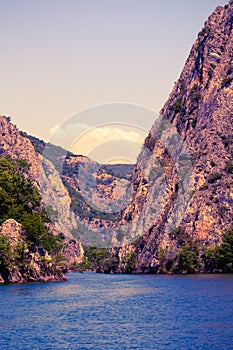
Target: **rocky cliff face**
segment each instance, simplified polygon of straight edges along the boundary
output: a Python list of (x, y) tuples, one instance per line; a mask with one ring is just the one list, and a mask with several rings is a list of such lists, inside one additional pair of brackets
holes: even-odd
[[(30, 140), (11, 123), (9, 118), (0, 115), (0, 155), (1, 159), (8, 156), (16, 160), (25, 160), (30, 166), (27, 171), (22, 171), (22, 177), (33, 184), (39, 191), (42, 198), (43, 207), (46, 209), (48, 216), (51, 216), (52, 223), (48, 224), (49, 232), (55, 235), (59, 234), (65, 238), (64, 244), (65, 246), (64, 254), (66, 257), (66, 265), (77, 263), (81, 263), (83, 259), (83, 250), (80, 243), (72, 241), (73, 236), (72, 234), (73, 230), (77, 230), (77, 224), (70, 208), (71, 203), (71, 199), (56, 170), (49, 160), (45, 159), (36, 152)], [(41, 249), (35, 246), (34, 250), (39, 250), (34, 252), (31, 251), (22, 255), (20, 264), (26, 269), (28, 258), (31, 262), (30, 267), (33, 262), (40, 265), (41, 269), (37, 266), (34, 270), (33, 275), (31, 273), (31, 266), (28, 271), (20, 272), (16, 263), (14, 266), (14, 259), (3, 266), (10, 265), (12, 266), (2, 279), (7, 282), (20, 282), (34, 280), (40, 281), (53, 280), (64, 280), (63, 274), (59, 275), (54, 274), (54, 266), (50, 263), (44, 266), (40, 254)], [(11, 236), (17, 231), (19, 236), (23, 234), (22, 230), (18, 228), (19, 223), (11, 224), (6, 219), (11, 217), (9, 207), (7, 215), (3, 205), (1, 202), (0, 218), (1, 224), (4, 220), (0, 235), (8, 236), (9, 240), (9, 256), (11, 248), (13, 249)], [(7, 181), (2, 179), (2, 183), (0, 189), (1, 200), (6, 201), (7, 195), (9, 195), (7, 187)], [(18, 197), (14, 198), (16, 206), (25, 194), (21, 193), (24, 189), (19, 188), (18, 192)], [(13, 217), (17, 216), (17, 210), (12, 208)], [(25, 239), (21, 237), (21, 242), (17, 243), (25, 245)], [(16, 219), (21, 223), (20, 219), (26, 220), (20, 217)], [(9, 174), (4, 176), (10, 176)]]
[(15, 159), (25, 159), (30, 166), (29, 173), (30, 177), (39, 189), (45, 206), (52, 206), (57, 213), (57, 219), (54, 223), (56, 229), (63, 233), (67, 237), (72, 238), (72, 230), (78, 228), (70, 209), (71, 199), (66, 188), (63, 184), (57, 171), (52, 163), (36, 152), (31, 141), (25, 136), (25, 134), (18, 130), (16, 126), (11, 123), (9, 117), (0, 116), (0, 156), (2, 157), (7, 155)]
[[(64, 230), (72, 232), (74, 236), (79, 238), (85, 246), (97, 246), (102, 247), (108, 245), (111, 238), (109, 231), (119, 219), (118, 212), (125, 200), (126, 192), (132, 178), (133, 165), (127, 164), (116, 164), (102, 165), (82, 155), (75, 155), (58, 146), (45, 142), (34, 137), (25, 134), (32, 142), (36, 150), (41, 156), (43, 160), (43, 166), (40, 179), (42, 184), (42, 189), (43, 197), (46, 203), (51, 204), (59, 212), (59, 207), (63, 209), (66, 213), (65, 215), (59, 215), (54, 223)], [(68, 197), (62, 195), (68, 189)], [(58, 209), (54, 203), (58, 203)], [(62, 207), (59, 203), (63, 202)], [(66, 205), (64, 204), (65, 199)]]
[(74, 214), (71, 210), (71, 199), (67, 190), (64, 185), (58, 172), (50, 161), (40, 156), (41, 160), (40, 177), (40, 192), (44, 203), (54, 209), (55, 214), (50, 218), (53, 219), (55, 228), (59, 231), (63, 233), (65, 237), (73, 238), (72, 232), (78, 228), (77, 223), (75, 219)]
[(30, 168), (29, 172), (31, 179), (38, 183), (39, 177), (40, 161), (36, 152), (31, 142), (27, 138), (23, 137), (21, 132), (17, 128), (17, 127), (10, 122), (10, 117), (0, 116), (0, 156), (2, 157), (8, 155), (15, 159), (24, 159), (30, 164)]
[[(1, 242), (1, 252), (0, 279), (0, 283), (13, 283), (36, 282), (42, 282), (63, 281), (67, 280), (64, 274), (65, 269), (62, 267), (57, 267), (53, 259), (42, 246), (36, 246), (32, 249), (29, 248), (25, 239), (25, 231), (19, 223), (12, 219), (10, 219), (5, 221), (0, 228)], [(4, 245), (2, 244), (4, 239)]]
[[(121, 260), (121, 270), (125, 271), (124, 258), (134, 251), (133, 262), (134, 266), (133, 270), (140, 272), (159, 272), (175, 266), (180, 250), (189, 245), (198, 250), (199, 258), (207, 247), (215, 246), (222, 241), (223, 234), (232, 223), (233, 213), (233, 30), (233, 1), (224, 7), (218, 7), (210, 17), (205, 24), (192, 48), (181, 75), (163, 108), (160, 114), (160, 120), (156, 121), (145, 141), (144, 148), (138, 159), (136, 169), (133, 176), (134, 190), (134, 200), (126, 209), (123, 214), (123, 222), (129, 224), (131, 228), (131, 239), (138, 234), (142, 237), (121, 249), (119, 253)], [(200, 265), (199, 272), (204, 268)]]

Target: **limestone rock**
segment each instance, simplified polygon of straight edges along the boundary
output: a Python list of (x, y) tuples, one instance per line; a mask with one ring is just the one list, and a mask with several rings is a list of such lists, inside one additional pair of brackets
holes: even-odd
[(13, 219), (7, 219), (0, 228), (0, 232), (3, 236), (7, 237), (10, 247), (12, 251), (13, 252), (19, 244), (21, 244), (24, 242), (23, 237), (23, 232), (22, 225)]
[(40, 175), (40, 191), (44, 205), (50, 205), (57, 213), (54, 223), (56, 229), (61, 232), (67, 237), (72, 238), (72, 231), (77, 230), (77, 223), (75, 219), (74, 214), (71, 210), (70, 206), (71, 204), (71, 200), (67, 190), (64, 185), (58, 172), (50, 161), (40, 156), (41, 160)]
[(65, 239), (64, 243), (64, 247), (62, 251), (62, 255), (63, 255), (65, 259), (68, 264), (68, 270), (76, 269), (74, 268), (83, 262), (84, 252), (82, 245), (80, 243), (73, 239)]
[[(233, 211), (233, 62), (233, 1), (224, 7), (219, 6), (208, 19), (205, 24), (192, 48), (183, 70), (160, 114), (160, 119), (156, 121), (145, 141), (143, 151), (139, 156), (133, 177), (134, 191), (134, 198), (123, 214), (124, 223), (128, 221), (133, 233), (131, 239), (136, 232), (141, 238), (133, 243), (137, 255), (136, 272), (148, 272), (159, 271), (164, 255), (172, 264), (180, 247), (177, 231), (181, 227), (189, 239), (199, 244), (200, 253), (206, 247), (215, 246), (222, 241), (223, 234), (232, 223)], [(125, 255), (132, 250), (131, 244), (120, 249), (119, 256)], [(157, 172), (153, 178), (151, 176), (155, 168)]]
[(0, 267), (0, 283), (23, 283), (32, 281), (39, 282), (43, 282), (62, 281), (66, 280), (66, 276), (64, 274), (64, 268), (55, 266), (50, 255), (48, 253), (42, 246), (36, 246), (32, 249), (28, 247), (25, 237), (25, 232), (22, 227), (23, 226), (12, 219), (9, 219), (4, 222), (0, 228), (0, 235), (6, 239), (6, 254), (2, 256), (4, 260)]
[(32, 180), (36, 181), (38, 184), (39, 175), (40, 161), (36, 152), (32, 144), (29, 139), (25, 138), (22, 134), (17, 128), (16, 126), (11, 123), (9, 118), (4, 116), (0, 116), (0, 156), (4, 156), (8, 155), (15, 159), (25, 159), (30, 165), (29, 174)]

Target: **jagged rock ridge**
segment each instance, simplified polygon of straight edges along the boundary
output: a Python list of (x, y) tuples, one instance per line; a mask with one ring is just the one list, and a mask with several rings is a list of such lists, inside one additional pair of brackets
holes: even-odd
[[(136, 242), (121, 249), (119, 253), (121, 259), (135, 251), (134, 270), (140, 272), (156, 272), (163, 271), (163, 265), (164, 261), (174, 267), (179, 250), (191, 241), (198, 245), (199, 256), (203, 253), (205, 248), (215, 246), (222, 241), (223, 234), (232, 223), (233, 213), (233, 92), (233, 1), (224, 7), (218, 7), (210, 17), (205, 24), (192, 48), (181, 75), (160, 114), (161, 121), (155, 123), (145, 141), (144, 148), (139, 157), (133, 178), (135, 191), (133, 202), (126, 209), (123, 215), (125, 221), (132, 221), (132, 226), (142, 238)], [(161, 140), (172, 138), (174, 134), (174, 128), (179, 134), (185, 148), (187, 149), (192, 164), (188, 182), (184, 183), (180, 209), (176, 213), (176, 225), (169, 231), (169, 222), (177, 202), (177, 196), (182, 187), (179, 181), (179, 176), (177, 169), (180, 165), (166, 146)], [(164, 196), (160, 197), (162, 208), (157, 216), (158, 206), (151, 194), (159, 183), (158, 179), (152, 183), (148, 177), (156, 161), (161, 163), (167, 184), (167, 189)], [(159, 131), (159, 127), (163, 121), (171, 125), (170, 129), (165, 127), (164, 133)], [(185, 193), (190, 197), (185, 204)], [(125, 271), (123, 262), (120, 270)], [(199, 272), (204, 268), (200, 265)]]

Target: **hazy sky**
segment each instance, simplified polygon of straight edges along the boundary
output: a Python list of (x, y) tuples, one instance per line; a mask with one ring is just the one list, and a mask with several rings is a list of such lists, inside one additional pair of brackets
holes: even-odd
[(98, 104), (120, 101), (144, 106), (156, 112), (160, 110), (179, 75), (193, 43), (204, 22), (217, 5), (223, 5), (227, 1), (212, 0), (48, 0), (0, 0), (1, 31), (0, 36), (1, 57), (0, 74), (0, 113), (12, 116), (12, 120), (23, 130), (44, 139), (49, 137), (50, 129), (59, 124), (79, 111)]

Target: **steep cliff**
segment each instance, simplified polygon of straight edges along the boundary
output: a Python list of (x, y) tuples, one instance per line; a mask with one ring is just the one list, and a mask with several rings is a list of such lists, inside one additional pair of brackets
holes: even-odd
[[(76, 238), (81, 239), (82, 243), (87, 246), (97, 246), (102, 247), (108, 245), (111, 238), (109, 231), (120, 218), (118, 212), (125, 200), (126, 192), (132, 178), (132, 174), (134, 166), (129, 164), (113, 164), (103, 165), (96, 162), (85, 156), (79, 155), (75, 155), (58, 146), (43, 141), (37, 138), (24, 133), (24, 135), (30, 139), (34, 146), (36, 151), (40, 154), (43, 160), (43, 166), (40, 179), (43, 196), (45, 202), (52, 205), (60, 213), (58, 206), (64, 211), (66, 211), (66, 215), (58, 215), (54, 225), (59, 225), (63, 230), (72, 232)], [(68, 189), (68, 197), (60, 195)], [(65, 190), (60, 191), (65, 185)], [(66, 204), (60, 205), (65, 200)], [(68, 212), (71, 207), (70, 213)]]
[(74, 214), (71, 210), (71, 199), (67, 190), (64, 185), (58, 172), (50, 161), (40, 156), (41, 160), (40, 177), (40, 193), (43, 199), (43, 202), (46, 203), (48, 209), (51, 208), (55, 214), (50, 216), (54, 223), (55, 228), (64, 234), (65, 237), (73, 238), (72, 233), (75, 230), (77, 230), (77, 223), (75, 219)]
[(10, 122), (10, 117), (0, 116), (0, 157), (3, 157), (7, 155), (12, 157), (14, 159), (22, 159), (26, 160), (28, 164), (30, 164), (29, 174), (31, 179), (35, 181), (38, 185), (39, 179), (40, 161), (36, 152), (31, 142), (26, 138), (22, 136), (22, 134), (15, 125)]
[[(68, 193), (61, 180), (57, 171), (51, 163), (38, 154), (29, 139), (13, 125), (8, 117), (0, 116), (0, 214), (0, 239), (3, 240), (1, 248), (8, 247), (4, 253), (0, 255), (0, 264), (3, 271), (2, 279), (6, 282), (21, 282), (30, 280), (47, 281), (64, 279), (63, 273), (56, 273), (55, 265), (51, 261), (45, 266), (39, 252), (43, 250), (47, 254), (50, 249), (49, 259), (55, 260), (67, 270), (75, 264), (83, 262), (83, 250), (80, 243), (73, 241), (72, 230), (78, 228), (70, 207), (71, 201)], [(17, 224), (21, 227), (18, 231), (20, 238), (19, 244), (26, 247), (20, 256), (14, 257), (11, 237)], [(30, 271), (26, 271), (28, 267), (28, 259), (41, 265), (41, 269), (36, 267), (37, 274), (32, 275)], [(15, 225), (10, 225), (8, 219), (15, 219)], [(21, 266), (20, 272), (17, 266)]]
[[(233, 223), (233, 80), (233, 1), (224, 7), (218, 7), (210, 17), (205, 24), (192, 48), (183, 70), (160, 114), (160, 118), (155, 123), (145, 141), (144, 147), (139, 157), (133, 177), (134, 191), (134, 198), (132, 202), (123, 213), (123, 223), (129, 225), (131, 232), (131, 244), (127, 244), (118, 252), (121, 259), (121, 270), (125, 272), (126, 266), (125, 259), (130, 257), (133, 262), (133, 270), (140, 272), (164, 272), (168, 271), (189, 272), (180, 262), (181, 257), (190, 254), (196, 259), (192, 272), (205, 270), (203, 259), (207, 250), (221, 243), (224, 233)], [(135, 239), (138, 234), (141, 238)]]

